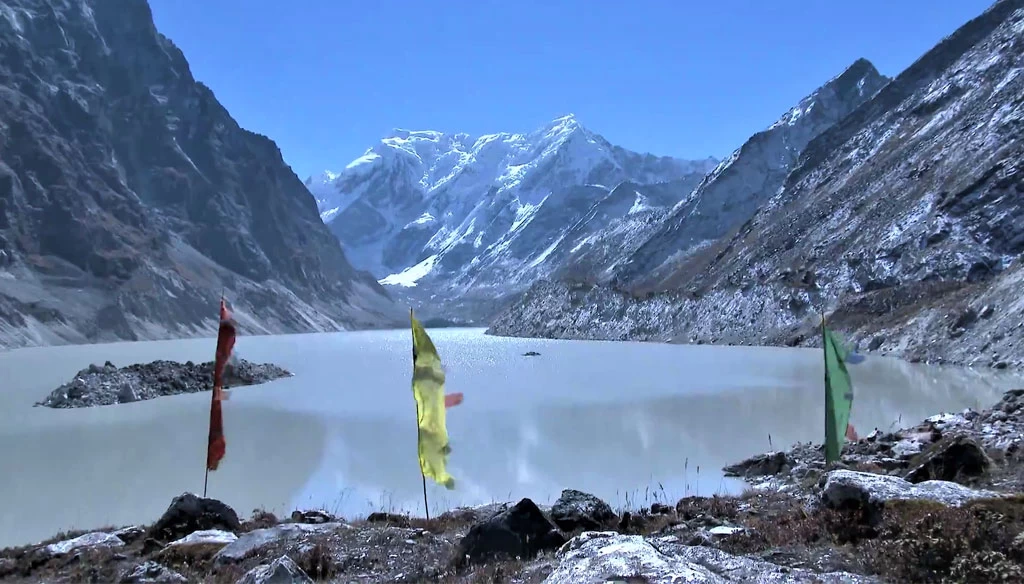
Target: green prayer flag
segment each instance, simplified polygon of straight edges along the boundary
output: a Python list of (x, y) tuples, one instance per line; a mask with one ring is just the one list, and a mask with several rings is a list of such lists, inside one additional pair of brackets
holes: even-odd
[(848, 425), (853, 398), (853, 388), (846, 366), (848, 350), (822, 322), (825, 370), (825, 450), (826, 464), (838, 461)]

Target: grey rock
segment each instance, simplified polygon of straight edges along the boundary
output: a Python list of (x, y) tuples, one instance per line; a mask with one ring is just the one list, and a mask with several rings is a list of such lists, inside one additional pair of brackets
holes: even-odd
[(14, 559), (8, 558), (0, 558), (0, 578), (4, 578), (10, 575), (13, 575), (17, 570), (17, 563)]
[(459, 541), (454, 561), (459, 565), (483, 563), (497, 558), (516, 558), (529, 559), (534, 557), (541, 551), (557, 548), (566, 541), (564, 537), (536, 505), (529, 499), (523, 499), (515, 505), (471, 527), (468, 533)]
[(186, 584), (188, 581), (184, 576), (154, 561), (148, 561), (135, 567), (124, 575), (120, 580), (121, 584)]
[(312, 584), (313, 580), (288, 556), (281, 556), (269, 564), (258, 566), (249, 571), (238, 580), (236, 584)]
[(149, 536), (161, 541), (168, 542), (180, 539), (197, 531), (212, 530), (238, 531), (242, 528), (237, 514), (231, 507), (218, 500), (207, 498), (201, 498), (191, 493), (186, 493), (173, 499), (167, 510), (150, 529)]
[(139, 397), (136, 392), (134, 387), (129, 383), (124, 383), (118, 392), (117, 399), (119, 403), (131, 403), (139, 400)]
[(238, 538), (234, 533), (226, 531), (213, 529), (214, 530), (203, 530), (194, 532), (180, 539), (171, 542), (166, 546), (169, 548), (178, 547), (203, 546), (225, 546), (236, 541)]
[(292, 513), (291, 518), (294, 523), (319, 524), (323, 524), (337, 521), (337, 519), (325, 511), (319, 510), (315, 510), (299, 511), (297, 510)]
[(618, 521), (618, 517), (607, 503), (593, 495), (572, 489), (564, 489), (551, 509), (550, 517), (559, 528), (566, 532), (581, 529), (593, 531), (613, 527)]
[(113, 534), (123, 540), (127, 544), (133, 543), (145, 535), (146, 529), (141, 526), (128, 526), (113, 532)]
[(620, 580), (631, 581), (635, 579), (651, 584), (725, 584), (727, 580), (701, 565), (692, 563), (680, 558), (663, 554), (653, 545), (640, 536), (618, 534), (614, 532), (585, 532), (566, 543), (558, 552), (559, 560), (558, 567), (544, 580), (544, 584), (594, 584)]
[(781, 566), (756, 558), (732, 555), (716, 548), (703, 546), (682, 546), (671, 541), (653, 540), (661, 551), (689, 562), (707, 567), (732, 582), (748, 582), (761, 584), (790, 583), (813, 584), (882, 584), (879, 579), (845, 572), (818, 572), (807, 569), (795, 569)]
[(821, 495), (821, 502), (828, 508), (862, 508), (877, 509), (892, 501), (899, 500), (927, 500), (957, 507), (974, 500), (998, 497), (1001, 495), (991, 491), (973, 489), (948, 481), (931, 480), (915, 484), (898, 477), (845, 470), (834, 470), (827, 474), (824, 488)]
[(328, 533), (342, 529), (350, 529), (348, 525), (336, 522), (315, 525), (295, 523), (289, 524), (283, 524), (268, 528), (255, 530), (241, 535), (237, 540), (227, 545), (216, 554), (215, 561), (221, 563), (238, 562), (250, 554), (271, 544), (284, 541), (296, 541), (308, 535), (315, 534)]
[(373, 512), (367, 516), (367, 522), (372, 523), (378, 523), (401, 527), (408, 527), (411, 523), (410, 516), (385, 512)]
[(46, 555), (55, 556), (67, 554), (81, 549), (103, 547), (122, 547), (126, 543), (113, 534), (102, 532), (92, 532), (77, 537), (47, 545), (41, 549)]
[(591, 584), (614, 582), (644, 582), (650, 584), (716, 584), (728, 582), (830, 584), (874, 584), (877, 579), (842, 572), (822, 573), (783, 567), (762, 560), (729, 554), (715, 548), (681, 545), (675, 536), (648, 539), (634, 535), (623, 535), (613, 532), (585, 532), (564, 545), (558, 552), (559, 566), (545, 579), (544, 584)]
[(726, 466), (722, 469), (726, 476), (747, 478), (765, 476), (772, 476), (782, 472), (784, 468), (793, 466), (793, 462), (785, 452), (779, 451), (757, 455), (733, 465)]
[(992, 461), (978, 442), (966, 436), (956, 436), (931, 445), (921, 456), (917, 464), (906, 473), (905, 478), (909, 481), (915, 483), (932, 480), (960, 482), (986, 473), (992, 465)]
[[(474, 524), (483, 522), (508, 509), (512, 505), (504, 503), (493, 503), (470, 507), (464, 507), (453, 509), (444, 513), (441, 517), (450, 517), (457, 522)], [(545, 511), (543, 507), (539, 507), (543, 513)]]

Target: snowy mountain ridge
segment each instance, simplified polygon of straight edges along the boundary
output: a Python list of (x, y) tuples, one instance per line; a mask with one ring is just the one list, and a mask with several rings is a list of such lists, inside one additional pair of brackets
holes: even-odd
[[(328, 171), (305, 182), (316, 199), (321, 216), (339, 238), (354, 264), (375, 273), (382, 284), (403, 288), (418, 300), (444, 292), (445, 299), (475, 295), (490, 300), (520, 291), (535, 280), (561, 268), (558, 258), (613, 221), (632, 215), (664, 211), (692, 189), (719, 161), (712, 159), (689, 161), (632, 152), (618, 147), (581, 125), (574, 114), (557, 118), (536, 131), (525, 133), (498, 133), (475, 137), (466, 134), (396, 129), (338, 173)], [(614, 216), (603, 213), (586, 216), (614, 193), (616, 202), (622, 195), (615, 188), (627, 182), (634, 186), (626, 206), (616, 203)], [(669, 195), (645, 193), (649, 185), (673, 184), (675, 191)]]

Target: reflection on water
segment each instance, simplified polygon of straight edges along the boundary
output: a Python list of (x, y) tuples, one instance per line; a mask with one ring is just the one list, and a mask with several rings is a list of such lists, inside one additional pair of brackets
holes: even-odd
[[(453, 452), (449, 462), (457, 490), (429, 487), (432, 510), (527, 496), (548, 504), (567, 486), (593, 492), (615, 505), (647, 504), (692, 493), (735, 492), (743, 484), (722, 478), (720, 467), (769, 448), (768, 435), (777, 449), (797, 441), (820, 440), (824, 425), (821, 353), (809, 350), (506, 339), (482, 336), (480, 329), (431, 331), (448, 369), (449, 391), (464, 391), (467, 400), (448, 414)], [(321, 506), (350, 516), (380, 509), (422, 512), (421, 484), (415, 455), (415, 416), (410, 387), (409, 339), (406, 331), (240, 338), (238, 348), (244, 358), (281, 364), (297, 375), (262, 386), (237, 390), (224, 408), (228, 450), (221, 469), (210, 475), (210, 492), (245, 514), (258, 507), (285, 514), (295, 507)], [(74, 410), (33, 409), (30, 405), (90, 362), (112, 361), (119, 365), (159, 358), (207, 360), (213, 340), (182, 341), (36, 349), (0, 354), (5, 386), (0, 398), (0, 546), (43, 539), (61, 529), (149, 521), (157, 517), (176, 493), (202, 490), (209, 394), (185, 395), (125, 405)], [(988, 406), (1008, 387), (1024, 385), (1019, 377), (966, 370), (932, 368), (871, 357), (850, 369), (857, 391), (851, 420), (860, 432), (916, 421), (939, 411)], [(521, 357), (526, 350), (541, 351), (540, 358)]]

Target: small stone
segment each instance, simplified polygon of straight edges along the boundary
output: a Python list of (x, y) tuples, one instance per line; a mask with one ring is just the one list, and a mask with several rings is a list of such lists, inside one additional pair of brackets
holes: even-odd
[(129, 403), (138, 401), (138, 396), (134, 388), (128, 383), (123, 384), (118, 392), (118, 403)]
[(187, 580), (184, 576), (154, 561), (149, 561), (137, 566), (120, 579), (121, 584), (186, 584)]
[(129, 526), (113, 532), (113, 534), (123, 540), (127, 544), (132, 543), (142, 537), (145, 533), (145, 529), (140, 526)]
[(185, 537), (169, 543), (167, 547), (209, 546), (219, 545), (224, 546), (236, 541), (239, 538), (233, 533), (221, 530), (200, 530), (192, 533)]
[(290, 558), (286, 555), (280, 557), (267, 565), (258, 566), (248, 572), (240, 578), (236, 584), (312, 584), (313, 580)]
[(296, 523), (315, 524), (322, 524), (332, 522), (337, 520), (333, 516), (326, 512), (321, 510), (313, 510), (309, 511), (294, 511), (291, 516), (292, 521)]
[(124, 541), (112, 534), (101, 532), (91, 532), (78, 537), (47, 545), (42, 550), (47, 554), (53, 556), (67, 554), (71, 552), (86, 548), (109, 547), (120, 547), (125, 545)]

